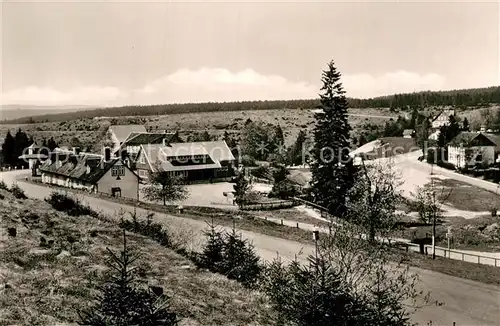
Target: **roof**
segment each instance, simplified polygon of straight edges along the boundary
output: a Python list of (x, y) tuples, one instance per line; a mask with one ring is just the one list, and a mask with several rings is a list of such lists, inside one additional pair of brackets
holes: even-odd
[(146, 133), (146, 128), (142, 125), (135, 125), (129, 124), (131, 125), (112, 125), (109, 127), (113, 132), (117, 138), (120, 143), (125, 141), (130, 134), (133, 133)]
[(492, 146), (499, 147), (500, 149), (500, 136), (498, 135), (486, 133), (479, 132), (462, 132), (459, 134), (449, 142), (449, 145), (453, 145), (456, 146), (465, 144), (470, 143), (477, 139), (479, 136), (484, 137), (491, 147)]
[(442, 109), (432, 120), (432, 122), (436, 121), (439, 117), (444, 115), (446, 118), (450, 118), (448, 117), (455, 114), (455, 113), (454, 109)]
[(138, 146), (144, 144), (162, 144), (164, 138), (166, 143), (170, 143), (177, 135), (177, 133), (150, 133), (144, 132), (146, 133), (131, 133), (123, 143), (129, 146)]
[(45, 154), (26, 154), (19, 156), (19, 159), (46, 159), (49, 157)]
[(414, 130), (412, 129), (406, 129), (403, 131), (403, 135), (410, 135), (414, 133)]
[[(48, 160), (39, 168), (41, 172), (55, 174), (82, 181), (92, 184), (96, 184), (109, 169), (121, 160), (117, 158), (115, 158), (103, 163), (102, 169), (101, 164), (102, 158), (89, 155), (74, 155), (68, 161), (61, 164), (58, 161), (52, 162)], [(87, 173), (87, 166), (91, 170)]]
[[(162, 168), (167, 171), (192, 170), (198, 169), (221, 168), (220, 161), (231, 161), (235, 159), (225, 141), (214, 141), (212, 142), (169, 143), (166, 147), (161, 144), (152, 144), (142, 145), (142, 149), (147, 157), (149, 162), (153, 165), (158, 161)], [(187, 160), (180, 160), (181, 164), (172, 163), (167, 159), (185, 156), (193, 156), (196, 155), (201, 155), (205, 158), (193, 161)]]

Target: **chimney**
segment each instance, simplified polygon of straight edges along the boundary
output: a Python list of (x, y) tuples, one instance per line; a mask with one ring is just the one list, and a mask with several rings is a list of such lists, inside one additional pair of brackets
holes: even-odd
[(111, 156), (111, 148), (109, 147), (105, 147), (104, 150), (104, 161), (108, 162), (109, 160), (110, 162)]
[(77, 153), (77, 148), (76, 147), (72, 147), (72, 151), (75, 156)]
[(162, 146), (165, 147), (166, 147), (166, 143), (165, 140), (167, 139), (163, 138), (162, 141)]
[(79, 147), (75, 147), (74, 150), (75, 154), (78, 155), (80, 154), (81, 150)]
[(90, 166), (86, 165), (86, 174), (89, 174), (91, 170)]

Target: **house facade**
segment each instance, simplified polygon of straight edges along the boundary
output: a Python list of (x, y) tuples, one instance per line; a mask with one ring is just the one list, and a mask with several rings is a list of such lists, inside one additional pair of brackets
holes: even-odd
[(466, 132), (462, 132), (449, 143), (447, 148), (448, 152), (448, 162), (459, 168), (463, 168), (467, 166), (475, 166), (477, 165), (488, 166), (494, 163), (500, 153), (500, 137), (496, 135), (484, 133)]
[(225, 141), (211, 141), (209, 142), (198, 142), (142, 145), (135, 163), (137, 174), (146, 181), (151, 173), (160, 170), (167, 171), (173, 176), (182, 176), (187, 183), (204, 180), (226, 180), (234, 175), (234, 170), (235, 158), (231, 152)]
[(96, 193), (101, 193), (113, 196), (124, 197), (134, 199), (138, 199), (139, 191), (139, 177), (121, 159), (101, 156), (96, 154), (64, 154), (52, 153), (40, 168), (42, 183), (83, 190)]
[(438, 129), (443, 126), (448, 124), (450, 116), (451, 116), (455, 115), (455, 111), (452, 109), (444, 109), (446, 110), (442, 110), (433, 118), (431, 124), (433, 130)]

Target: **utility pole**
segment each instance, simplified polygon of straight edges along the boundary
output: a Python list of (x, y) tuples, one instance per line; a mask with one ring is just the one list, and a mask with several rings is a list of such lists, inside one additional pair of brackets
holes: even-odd
[(436, 197), (436, 193), (433, 179), (431, 176), (432, 197), (433, 195), (432, 202), (432, 208), (431, 206), (433, 223), (432, 234), (432, 259), (435, 259), (435, 245), (436, 225), (436, 218), (437, 212)]

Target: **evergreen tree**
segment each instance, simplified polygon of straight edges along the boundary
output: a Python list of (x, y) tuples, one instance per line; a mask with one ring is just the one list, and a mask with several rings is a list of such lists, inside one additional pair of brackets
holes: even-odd
[(16, 160), (15, 157), (15, 148), (16, 146), (14, 137), (12, 135), (9, 130), (2, 145), (2, 148), (4, 159), (5, 164), (12, 166), (15, 165)]
[(50, 150), (53, 151), (54, 151), (54, 149), (58, 147), (58, 145), (53, 138), (52, 136), (49, 140), (47, 145)]
[(470, 131), (470, 125), (468, 119), (465, 117), (462, 124), (462, 130), (465, 131)]
[(447, 143), (457, 136), (461, 131), (461, 128), (459, 123), (458, 118), (456, 115), (452, 115), (449, 117), (448, 130), (447, 139)]
[(274, 153), (279, 154), (277, 155), (283, 154), (284, 144), (284, 136), (282, 128), (278, 125), (277, 125), (274, 129), (271, 136), (271, 140), (273, 145)]
[(322, 72), (322, 86), (320, 95), (321, 111), (315, 114), (316, 123), (314, 129), (314, 136), (315, 144), (312, 152), (313, 156), (311, 188), (312, 194), (316, 203), (326, 208), (333, 214), (343, 215), (345, 211), (345, 197), (354, 182), (354, 174), (352, 162), (349, 156), (350, 135), (351, 127), (348, 122), (347, 110), (348, 105), (340, 79), (341, 75), (337, 70), (332, 60), (328, 65), (328, 69)]
[(14, 157), (13, 159), (15, 163), (13, 165), (27, 167), (28, 163), (21, 159), (19, 159), (19, 156), (23, 155), (25, 149), (31, 145), (29, 138), (26, 133), (21, 130), (22, 129), (18, 129), (18, 130), (15, 136), (14, 135), (15, 143)]
[(163, 288), (154, 286), (147, 288), (143, 288), (136, 285), (135, 271), (131, 265), (140, 257), (136, 254), (132, 254), (127, 246), (125, 232), (124, 230), (124, 247), (122, 252), (118, 255), (108, 249), (108, 253), (110, 257), (108, 265), (113, 273), (109, 280), (101, 289), (102, 294), (98, 298), (98, 302), (87, 311), (79, 311), (80, 318), (79, 325), (99, 326), (106, 325), (133, 325), (156, 326), (162, 325), (166, 326), (178, 324), (178, 319), (176, 313), (170, 311), (170, 304), (169, 299), (164, 293)]
[(419, 125), (417, 129), (416, 138), (417, 143), (418, 145), (422, 150), (422, 152), (424, 156), (426, 155), (426, 151), (425, 150), (428, 142), (429, 132), (431, 126), (430, 122), (428, 118), (425, 118)]
[(306, 141), (306, 133), (304, 130), (300, 130), (296, 140), (295, 142), (290, 148), (288, 152), (288, 163), (292, 165), (300, 165), (305, 163), (303, 155), (304, 151), (303, 147)]
[(235, 184), (233, 186), (235, 200), (236, 204), (240, 205), (245, 202), (245, 200), (247, 193), (250, 189), (249, 181), (245, 178), (244, 171), (243, 171), (237, 175)]
[(212, 217), (212, 221), (209, 225), (209, 230), (204, 232), (207, 240), (200, 256), (200, 262), (201, 267), (206, 268), (213, 271), (216, 271), (221, 268), (221, 264), (224, 258), (223, 254), (224, 244), (224, 232), (217, 229)]
[(223, 138), (223, 139), (231, 150), (232, 150), (236, 147), (236, 143), (233, 137), (226, 131), (224, 131)]
[(361, 134), (359, 137), (358, 142), (358, 146), (360, 147), (367, 143), (368, 142), (364, 134)]

